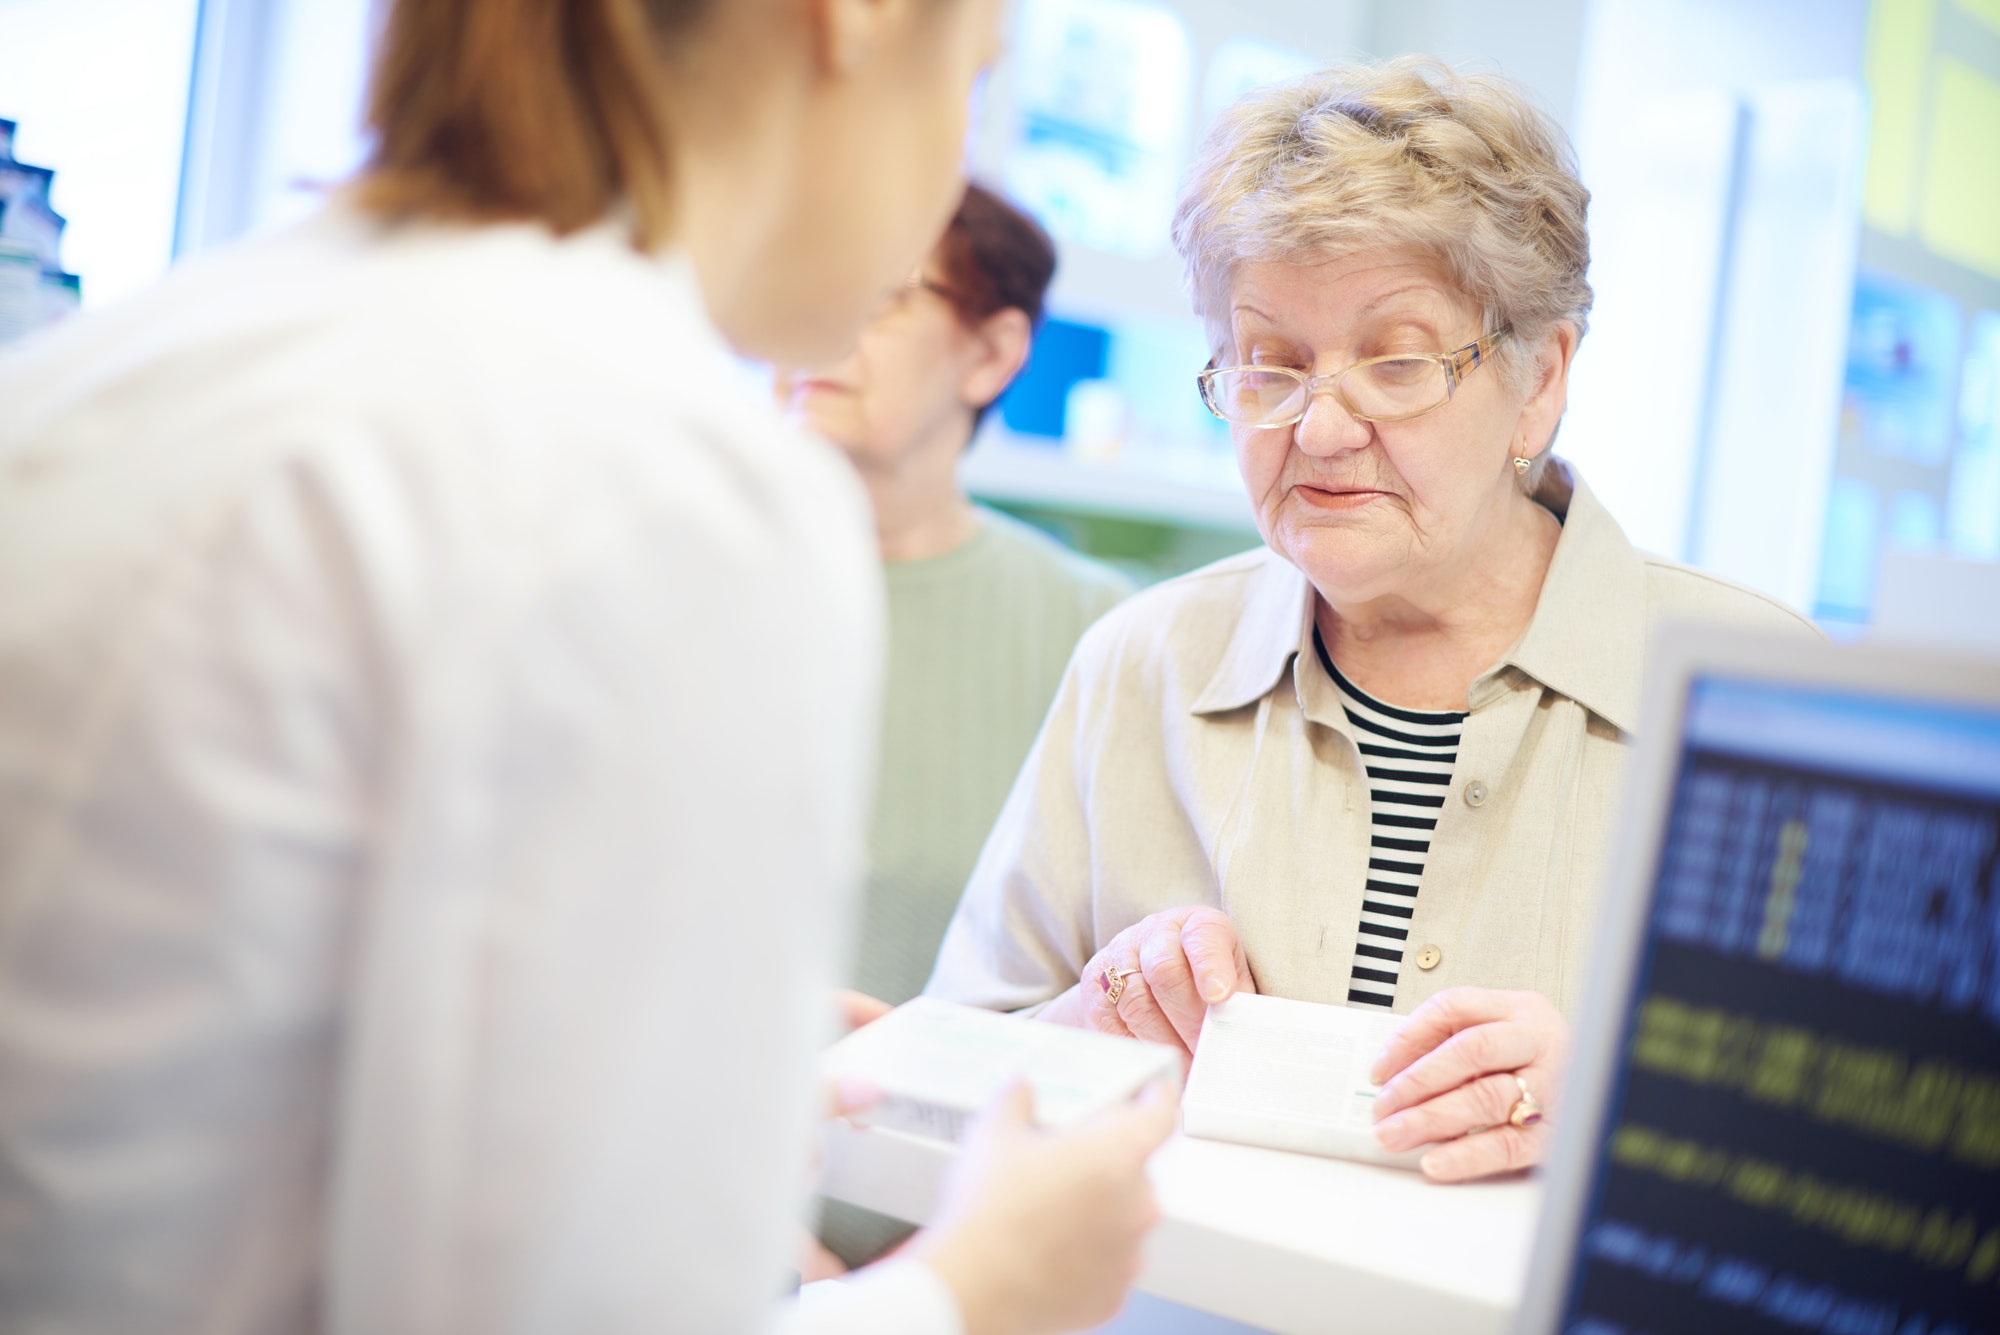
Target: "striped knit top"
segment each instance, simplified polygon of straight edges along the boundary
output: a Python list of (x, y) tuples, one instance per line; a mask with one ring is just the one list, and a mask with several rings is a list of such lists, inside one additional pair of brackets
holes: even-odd
[(1355, 957), (1347, 996), (1350, 1003), (1391, 1008), (1408, 943), (1408, 930), (1438, 814), (1446, 799), (1466, 714), (1462, 712), (1409, 710), (1379, 702), (1357, 688), (1340, 673), (1315, 631), (1315, 642), (1322, 662), (1337, 687), (1370, 781), (1371, 843)]

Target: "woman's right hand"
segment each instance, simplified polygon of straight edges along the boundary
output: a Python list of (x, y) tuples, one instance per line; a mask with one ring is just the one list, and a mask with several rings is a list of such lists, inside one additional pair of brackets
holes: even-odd
[[(1208, 1008), (1238, 992), (1257, 991), (1235, 928), (1228, 915), (1212, 907), (1183, 907), (1152, 914), (1115, 935), (1086, 965), (1079, 983), (1047, 1006), (1038, 1018), (1174, 1046), (1192, 1055)], [(1107, 970), (1123, 975), (1116, 999), (1103, 983)]]
[(1146, 1170), (1148, 1158), (1175, 1128), (1178, 1100), (1172, 1085), (1162, 1080), (1133, 1103), (1109, 1110), (1073, 1131), (1048, 1132), (1033, 1127), (1032, 1095), (1025, 1083), (1012, 1087), (969, 1130), (952, 1165), (934, 1224), (916, 1236), (903, 1254), (928, 1266), (952, 1289), (963, 1315), (966, 1335), (1031, 1335), (1094, 1328), (1114, 1316), (1139, 1271), (1141, 1244), (1159, 1217)]

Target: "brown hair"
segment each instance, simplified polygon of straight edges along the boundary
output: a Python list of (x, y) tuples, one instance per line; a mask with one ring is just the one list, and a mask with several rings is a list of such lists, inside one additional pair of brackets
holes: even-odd
[(622, 202), (631, 209), (635, 242), (648, 248), (664, 243), (672, 223), (672, 185), (663, 100), (663, 42), (686, 34), (716, 9), (716, 0), (395, 0), (380, 41), (369, 93), (368, 122), (377, 143), (357, 185), (360, 206), (383, 216), (468, 220), (539, 219), (562, 235), (593, 224)]
[(1021, 309), (1035, 326), (1042, 320), (1046, 293), (1057, 266), (1055, 246), (1045, 230), (1030, 216), (992, 190), (975, 183), (970, 185), (938, 244), (937, 254), (951, 303), (965, 325), (975, 326), (1004, 309)]
[[(1019, 309), (1027, 315), (1032, 327), (1040, 327), (1046, 295), (1057, 265), (1056, 248), (1046, 231), (1030, 216), (992, 190), (972, 182), (938, 243), (936, 253), (943, 275), (944, 297), (969, 329), (1004, 310)], [(974, 412), (975, 429), (997, 401), (997, 397)]]

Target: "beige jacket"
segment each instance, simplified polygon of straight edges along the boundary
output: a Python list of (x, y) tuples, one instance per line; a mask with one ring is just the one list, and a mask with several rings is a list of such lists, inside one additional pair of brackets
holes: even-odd
[[(1369, 786), (1335, 687), (1312, 649), (1314, 591), (1300, 571), (1261, 547), (1146, 591), (1109, 613), (1080, 642), (1050, 713), (975, 868), (926, 992), (1007, 1011), (1040, 1004), (1073, 985), (1094, 953), (1120, 930), (1157, 911), (1194, 904), (1218, 906), (1235, 920), (1258, 989), (1269, 994), (1344, 1005), (1357, 934), (1370, 840)], [(1803, 617), (1767, 597), (1638, 551), (1574, 473), (1558, 463), (1538, 498), (1565, 521), (1532, 624), (1515, 648), (1473, 684), (1451, 793), (1432, 838), (1394, 1009), (1405, 1013), (1437, 991), (1459, 985), (1540, 990), (1573, 1014), (1583, 982), (1601, 878), (1653, 628), (1668, 620), (1706, 619), (1818, 634)]]

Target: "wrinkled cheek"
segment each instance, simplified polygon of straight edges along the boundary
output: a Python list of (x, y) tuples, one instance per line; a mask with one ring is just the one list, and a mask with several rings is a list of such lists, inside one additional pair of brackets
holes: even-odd
[(1241, 476), (1260, 535), (1275, 548), (1278, 544), (1285, 493), (1281, 483), (1285, 464), (1290, 452), (1290, 433), (1285, 431), (1257, 431), (1235, 428), (1232, 435)]

